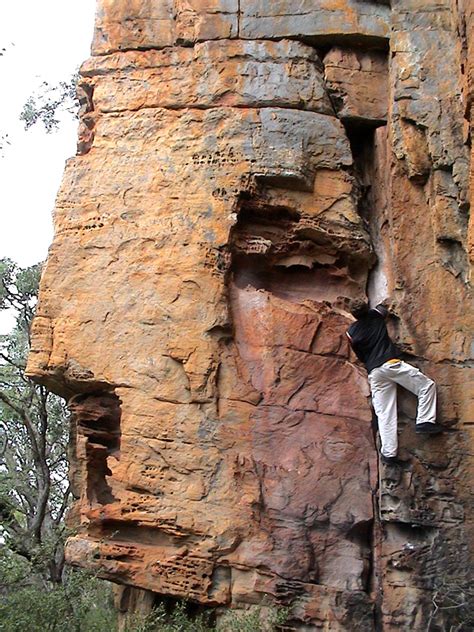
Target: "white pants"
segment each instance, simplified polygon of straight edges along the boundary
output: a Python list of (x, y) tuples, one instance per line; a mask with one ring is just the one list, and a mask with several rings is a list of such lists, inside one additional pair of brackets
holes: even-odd
[(386, 363), (372, 370), (368, 376), (372, 397), (373, 404), (378, 420), (379, 431), (381, 440), (381, 453), (387, 457), (396, 456), (398, 447), (397, 432), (397, 383), (418, 396), (418, 406), (416, 423), (434, 423), (436, 419), (436, 384), (415, 367), (402, 361), (395, 363)]

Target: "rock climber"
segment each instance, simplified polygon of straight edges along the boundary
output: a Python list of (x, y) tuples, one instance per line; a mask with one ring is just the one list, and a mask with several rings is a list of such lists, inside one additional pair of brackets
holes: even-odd
[(436, 384), (415, 367), (401, 360), (399, 352), (389, 336), (386, 325), (386, 319), (389, 313), (387, 308), (382, 304), (370, 309), (368, 303), (360, 299), (355, 299), (349, 303), (349, 311), (357, 319), (348, 329), (346, 334), (356, 355), (366, 366), (373, 404), (377, 416), (381, 445), (381, 457), (384, 464), (401, 465), (402, 461), (397, 456), (398, 441), (397, 436), (397, 383), (418, 396), (418, 405), (415, 432), (433, 435), (444, 431), (444, 427), (436, 422)]

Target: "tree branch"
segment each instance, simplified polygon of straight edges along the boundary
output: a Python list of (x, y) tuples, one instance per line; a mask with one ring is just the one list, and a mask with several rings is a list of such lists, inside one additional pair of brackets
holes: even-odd
[(0, 358), (1, 358), (10, 365), (22, 372), (25, 370), (25, 365), (22, 365), (18, 364), (8, 356), (2, 352), (0, 352)]
[(56, 518), (53, 522), (58, 526), (62, 520), (64, 516), (65, 512), (68, 507), (71, 493), (71, 487), (69, 484), (64, 494), (63, 501), (59, 510)]
[(33, 452), (33, 456), (35, 459), (35, 453), (39, 456), (39, 452), (37, 440), (36, 435), (32, 421), (29, 414), (26, 409), (16, 403), (4, 392), (0, 391), (0, 400), (15, 412), (18, 413), (17, 414), (23, 422), (27, 430), (28, 435), (32, 444)]

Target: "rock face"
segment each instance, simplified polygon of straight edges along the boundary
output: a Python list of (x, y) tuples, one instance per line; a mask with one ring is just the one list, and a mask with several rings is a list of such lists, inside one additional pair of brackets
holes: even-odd
[[(28, 373), (69, 400), (73, 427), (71, 477), (76, 501), (69, 518), (78, 531), (66, 546), (68, 559), (122, 585), (150, 591), (144, 603), (165, 597), (186, 598), (208, 607), (237, 608), (273, 603), (291, 606), (287, 630), (365, 631), (471, 629), (465, 604), (468, 546), (473, 534), (468, 456), (474, 417), (469, 280), (469, 173), (474, 174), (469, 147), (469, 129), (474, 93), (474, 11), (469, 2), (442, 0), (367, 1), (99, 0), (92, 56), (82, 67), (79, 90), (82, 108), (77, 156), (68, 162), (55, 209), (55, 237), (43, 276)], [(441, 422), (458, 430), (429, 440), (414, 434), (415, 401), (408, 393), (400, 394), (400, 446), (407, 465), (400, 469), (379, 464), (366, 374), (349, 349), (344, 333), (350, 322), (346, 300), (367, 295), (373, 303), (391, 296), (397, 316), (392, 331), (407, 358), (438, 382)]]

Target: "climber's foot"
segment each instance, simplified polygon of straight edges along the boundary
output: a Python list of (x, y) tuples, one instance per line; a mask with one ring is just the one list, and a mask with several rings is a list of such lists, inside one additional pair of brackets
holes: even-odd
[(404, 461), (398, 457), (394, 456), (388, 457), (382, 454), (381, 455), (381, 461), (386, 465), (391, 465), (398, 466), (402, 467), (406, 465), (406, 461)]
[(440, 424), (436, 423), (432, 423), (426, 422), (428, 423), (421, 423), (417, 424), (415, 429), (416, 433), (423, 434), (438, 434), (446, 431), (446, 428)]

